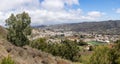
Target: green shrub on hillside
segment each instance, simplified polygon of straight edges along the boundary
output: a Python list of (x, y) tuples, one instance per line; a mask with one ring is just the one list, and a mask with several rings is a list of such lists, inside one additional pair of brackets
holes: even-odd
[(9, 57), (5, 57), (4, 60), (3, 58), (1, 64), (15, 64), (15, 62), (10, 58), (12, 57), (7, 56)]
[(79, 48), (77, 44), (75, 42), (67, 40), (63, 41), (59, 44), (55, 43), (47, 43), (45, 39), (41, 38), (40, 39), (34, 40), (30, 45), (34, 48), (40, 49), (41, 50), (52, 54), (56, 56), (59, 56), (66, 59), (73, 61), (79, 61), (77, 59), (79, 56), (78, 52), (79, 54)]
[(104, 46), (98, 46), (95, 50), (90, 59), (90, 60), (89, 64), (120, 64), (120, 40), (119, 40), (115, 42), (113, 46), (114, 47)]
[(111, 64), (110, 55), (109, 53), (110, 49), (108, 47), (104, 46), (100, 46), (96, 48), (90, 59), (90, 63), (88, 64)]
[[(61, 47), (62, 52), (61, 50), (61, 55), (64, 56), (62, 57), (73, 61), (77, 61), (76, 58), (78, 58), (79, 54), (79, 49), (78, 45), (74, 42), (72, 41), (67, 40), (60, 42), (64, 45)], [(63, 54), (63, 52), (64, 52), (64, 53)]]
[(48, 43), (47, 45), (46, 40), (47, 39), (42, 38), (38, 38), (40, 39), (33, 40), (30, 44), (31, 47), (39, 49), (43, 51), (46, 51)]
[(87, 43), (81, 40), (79, 41), (81, 42), (76, 43), (80, 46), (89, 45)]

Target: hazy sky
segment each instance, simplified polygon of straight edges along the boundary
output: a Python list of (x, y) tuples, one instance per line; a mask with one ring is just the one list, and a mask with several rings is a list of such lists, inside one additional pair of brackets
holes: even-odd
[(12, 13), (16, 14), (25, 11), (29, 13), (31, 17), (32, 23), (32, 25), (37, 25), (46, 24), (44, 25), (50, 24), (67, 23), (71, 23), (87, 21), (93, 21), (110, 20), (119, 20), (120, 18), (120, 0), (0, 0), (0, 25), (4, 25), (5, 23), (5, 19), (7, 19), (10, 15)]

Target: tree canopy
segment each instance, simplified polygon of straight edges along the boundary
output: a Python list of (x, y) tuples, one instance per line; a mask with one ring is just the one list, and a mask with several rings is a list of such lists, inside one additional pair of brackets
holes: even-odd
[(6, 25), (8, 30), (8, 34), (7, 37), (8, 41), (9, 41), (13, 44), (17, 46), (23, 46), (29, 43), (29, 41), (27, 37), (27, 35), (30, 35), (31, 33), (31, 26), (30, 28), (31, 19), (29, 15), (27, 14), (29, 13), (24, 12), (20, 14), (14, 15), (15, 14), (11, 14), (11, 16), (7, 19), (6, 20)]

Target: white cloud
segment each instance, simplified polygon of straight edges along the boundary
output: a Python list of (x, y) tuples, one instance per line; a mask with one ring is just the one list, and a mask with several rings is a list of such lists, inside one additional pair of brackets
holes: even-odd
[(39, 6), (39, 0), (11, 0), (13, 1), (7, 0), (1, 0), (0, 3), (0, 10), (3, 11), (13, 10), (23, 8), (34, 8)]
[(53, 12), (55, 11), (41, 10), (29, 10), (26, 12), (30, 13), (31, 17), (32, 15), (32, 20), (35, 25), (35, 23), (40, 24), (38, 23), (43, 24), (48, 24), (61, 23), (76, 22), (84, 20), (93, 20), (103, 15), (101, 14), (100, 12), (98, 17), (97, 12), (95, 16), (95, 14), (92, 15), (91, 13), (92, 16), (89, 15), (85, 16), (82, 15), (82, 11), (83, 10), (79, 9), (76, 10), (63, 11), (59, 11)]
[(67, 10), (65, 10), (66, 4), (69, 7), (73, 5), (78, 5), (80, 4), (78, 0), (45, 0), (41, 2), (38, 1), (40, 0), (12, 0), (12, 2), (9, 1), (11, 0), (2, 0), (0, 3), (1, 4), (0, 9), (0, 21), (1, 19), (0, 25), (3, 25), (5, 23), (5, 19), (9, 17), (11, 13), (15, 13), (14, 14), (20, 13), (24, 11), (28, 12), (30, 15), (32, 20), (32, 24), (51, 24), (62, 23), (77, 22), (84, 20), (93, 20), (102, 16), (103, 14), (102, 12), (96, 11), (88, 12), (88, 14), (87, 15), (83, 15), (84, 11), (81, 9), (80, 8), (76, 9), (70, 9), (70, 8)]
[(116, 13), (120, 13), (120, 9), (119, 7), (116, 11)]
[(90, 11), (92, 12), (88, 12), (88, 16), (95, 17), (102, 17), (100, 16), (104, 15), (104, 13), (97, 11)]
[(44, 0), (41, 4), (42, 8), (49, 10), (58, 10), (56, 11), (61, 10), (63, 10), (65, 6), (66, 3), (66, 6), (71, 6), (75, 4), (75, 5), (79, 5), (79, 4), (78, 0)]
[(64, 8), (64, 4), (63, 1), (59, 0), (46, 0), (41, 3), (42, 8), (49, 10), (60, 10)]

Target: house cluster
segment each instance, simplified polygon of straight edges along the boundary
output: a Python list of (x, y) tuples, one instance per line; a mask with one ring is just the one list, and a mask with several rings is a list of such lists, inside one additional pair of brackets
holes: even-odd
[(119, 35), (106, 35), (96, 34), (92, 34), (88, 36), (90, 36), (93, 38), (87, 38), (83, 39), (87, 42), (88, 41), (97, 41), (101, 42), (108, 43), (108, 44), (114, 42), (119, 39)]
[(64, 36), (65, 37), (74, 35), (73, 34), (73, 32), (71, 31), (67, 31), (63, 32), (59, 31), (55, 31), (42, 29), (41, 30), (39, 29), (33, 29), (32, 32), (32, 37), (31, 35), (32, 39), (33, 40), (39, 38), (54, 37), (57, 36)]
[[(95, 34), (91, 33), (93, 34), (81, 32), (66, 31), (62, 30), (63, 31), (58, 31), (43, 29), (34, 29), (33, 28), (32, 33), (31, 39), (33, 40), (39, 38), (48, 38), (48, 41), (53, 42), (60, 42), (62, 38), (64, 38), (74, 41), (76, 40), (78, 42), (81, 40), (85, 41), (83, 42), (93, 41), (97, 41), (101, 42), (108, 43), (114, 42), (119, 39), (119, 35), (109, 35)], [(59, 37), (61, 38), (58, 38)]]

